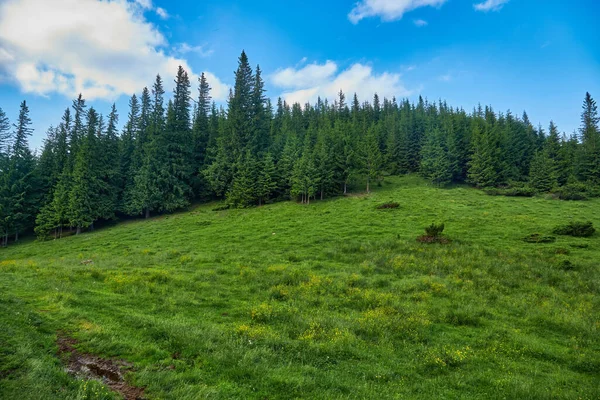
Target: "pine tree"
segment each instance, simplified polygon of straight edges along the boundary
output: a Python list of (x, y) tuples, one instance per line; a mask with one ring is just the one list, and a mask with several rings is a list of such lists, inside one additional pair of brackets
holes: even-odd
[[(11, 146), (12, 142), (12, 133), (10, 127), (10, 122), (4, 111), (0, 107), (0, 157), (8, 157), (9, 150)], [(0, 168), (2, 165), (0, 163)], [(0, 162), (2, 162), (1, 158)]]
[(585, 97), (581, 119), (580, 137), (581, 143), (581, 152), (579, 166), (579, 174), (581, 179), (595, 185), (600, 184), (600, 131), (599, 126), (600, 118), (598, 114), (597, 106), (595, 101), (588, 92)]
[(244, 155), (239, 159), (235, 168), (236, 172), (232, 185), (227, 194), (227, 202), (233, 206), (238, 208), (250, 206), (256, 204), (259, 189), (256, 184), (257, 170), (257, 166), (256, 159), (249, 148)]
[(264, 95), (265, 90), (260, 67), (257, 65), (254, 76), (254, 84), (252, 90), (252, 101), (253, 131), (250, 147), (256, 156), (262, 155), (269, 146), (269, 121), (267, 113), (266, 99)]
[(472, 142), (472, 153), (469, 163), (468, 178), (471, 183), (479, 187), (489, 187), (496, 186), (500, 181), (500, 176), (499, 174), (500, 168), (499, 164), (497, 136), (496, 129), (483, 119), (478, 117), (473, 121)]
[(134, 93), (129, 101), (129, 108), (128, 119), (124, 127), (120, 140), (120, 151), (119, 149), (120, 158), (119, 163), (121, 180), (119, 194), (120, 209), (126, 213), (129, 199), (125, 198), (126, 193), (128, 196), (132, 190), (134, 175), (132, 175), (133, 169), (133, 165), (134, 153), (136, 146), (135, 140), (138, 136), (140, 119), (140, 105), (136, 95)]
[(277, 182), (278, 180), (276, 166), (270, 153), (266, 153), (262, 162), (258, 178), (256, 196), (258, 197), (259, 205), (261, 205), (269, 200), (271, 196), (275, 191), (277, 187)]
[(531, 186), (541, 192), (545, 192), (549, 191), (556, 186), (555, 171), (555, 167), (553, 161), (549, 155), (548, 150), (538, 150), (534, 156), (530, 168), (530, 175), (529, 177)]
[(75, 159), (79, 148), (80, 143), (85, 134), (85, 125), (84, 120), (86, 117), (86, 108), (85, 101), (82, 96), (82, 94), (79, 94), (78, 98), (73, 101), (72, 108), (74, 109), (73, 124), (68, 132), (69, 156), (68, 160), (69, 164), (68, 168), (69, 172), (73, 171)]
[[(14, 233), (16, 242), (19, 238), (19, 234), (32, 226), (41, 196), (35, 191), (39, 187), (35, 174), (36, 161), (29, 148), (28, 139), (32, 134), (31, 121), (27, 104), (24, 100), (20, 106), (19, 115), (17, 121), (14, 125), (13, 143), (9, 158), (8, 167), (2, 185), (2, 196), (4, 200), (2, 208), (4, 232), (6, 236)], [(8, 240), (5, 236), (5, 245)]]
[(422, 149), (420, 173), (437, 186), (442, 186), (451, 182), (452, 178), (451, 164), (444, 141), (444, 137), (441, 131), (437, 128), (427, 134), (426, 142)]
[(102, 122), (102, 116), (99, 117), (99, 123), (96, 132), (96, 147), (92, 149), (94, 164), (95, 174), (98, 180), (98, 198), (97, 217), (103, 219), (108, 220), (116, 218), (115, 212), (119, 207), (119, 196), (122, 180), (119, 152), (119, 139), (117, 133), (118, 116), (116, 107), (113, 103), (109, 117), (106, 132), (103, 132)]
[(68, 216), (70, 225), (76, 228), (76, 234), (80, 234), (82, 230), (91, 226), (98, 217), (99, 209), (99, 183), (96, 174), (94, 158), (94, 151), (97, 146), (97, 133), (99, 118), (95, 110), (91, 107), (87, 114), (87, 134), (82, 140), (77, 153), (73, 172), (72, 183), (69, 194), (68, 207)]
[(382, 160), (382, 156), (379, 148), (378, 137), (375, 126), (373, 124), (369, 129), (367, 133), (363, 138), (362, 142), (360, 145), (360, 160), (362, 169), (366, 179), (366, 189), (367, 193), (370, 193), (370, 183), (381, 178), (381, 174)]

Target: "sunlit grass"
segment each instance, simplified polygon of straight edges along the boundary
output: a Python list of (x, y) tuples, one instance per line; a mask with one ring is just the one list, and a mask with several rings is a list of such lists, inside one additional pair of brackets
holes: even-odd
[[(93, 385), (67, 376), (56, 356), (56, 331), (66, 331), (81, 341), (81, 351), (132, 361), (136, 369), (127, 379), (146, 388), (147, 398), (459, 398), (596, 399), (600, 390), (600, 309), (599, 234), (590, 238), (558, 237), (555, 243), (533, 244), (520, 240), (531, 233), (550, 234), (557, 224), (588, 220), (600, 227), (600, 201), (565, 202), (541, 198), (495, 198), (465, 186), (438, 190), (415, 177), (391, 178), (376, 192), (303, 205), (287, 202), (251, 209), (214, 212), (215, 204), (199, 206), (192, 211), (128, 223), (57, 241), (26, 243), (0, 251), (0, 398), (93, 398), (111, 395)], [(444, 222), (450, 244), (421, 244), (415, 240), (431, 222)], [(377, 205), (398, 201), (399, 208), (378, 210)]]

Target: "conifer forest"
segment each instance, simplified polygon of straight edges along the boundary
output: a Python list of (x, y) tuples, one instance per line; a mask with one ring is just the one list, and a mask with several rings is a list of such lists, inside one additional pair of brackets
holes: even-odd
[(235, 74), (235, 84), (224, 107), (211, 100), (211, 85), (203, 73), (198, 82), (192, 82), (182, 66), (176, 72), (173, 94), (165, 93), (163, 79), (172, 79), (157, 75), (154, 84), (131, 96), (128, 110), (112, 109), (108, 115), (100, 114), (80, 95), (47, 130), (43, 148), (33, 153), (27, 141), (32, 132), (28, 104), (23, 100), (18, 116), (13, 119), (0, 109), (0, 231), (4, 247), (33, 231), (39, 239), (57, 239), (69, 232), (78, 234), (92, 229), (99, 222), (172, 213), (195, 204), (224, 198), (226, 207), (245, 208), (290, 199), (302, 204), (355, 192), (370, 192), (391, 175), (418, 174), (437, 187), (464, 183), (496, 195), (527, 196), (549, 193), (560, 199), (581, 199), (600, 195), (600, 132), (597, 105), (589, 93), (582, 94), (581, 125), (577, 132), (564, 133), (550, 120), (546, 126), (533, 126), (526, 112), (516, 114), (481, 105), (470, 111), (454, 107), (442, 100), (418, 98), (414, 103), (406, 99), (386, 98), (359, 99), (356, 94), (340, 92), (334, 101), (320, 99), (314, 104), (289, 104), (279, 98), (274, 105), (266, 94), (260, 66), (253, 68), (246, 54), (242, 51)]

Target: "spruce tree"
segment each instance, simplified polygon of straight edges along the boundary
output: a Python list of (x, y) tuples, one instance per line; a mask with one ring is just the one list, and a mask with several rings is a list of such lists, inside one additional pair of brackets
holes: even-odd
[(278, 180), (276, 166), (270, 153), (266, 153), (262, 161), (257, 183), (256, 188), (257, 186), (256, 195), (260, 206), (261, 205), (268, 201), (277, 188), (277, 182)]
[(580, 138), (581, 142), (581, 152), (579, 166), (578, 168), (581, 179), (595, 185), (600, 184), (600, 133), (599, 126), (600, 118), (598, 115), (597, 104), (588, 91), (585, 96), (581, 118)]
[(545, 192), (549, 191), (556, 186), (555, 171), (554, 163), (549, 154), (548, 149), (537, 150), (531, 163), (529, 179), (532, 187), (541, 192)]
[[(8, 157), (9, 150), (11, 146), (12, 142), (12, 133), (10, 127), (10, 122), (4, 111), (0, 107), (0, 157)], [(2, 162), (1, 158), (0, 162)], [(0, 167), (2, 166), (0, 163)]]
[(35, 173), (36, 161), (29, 148), (28, 139), (32, 134), (31, 121), (27, 104), (24, 100), (20, 106), (19, 115), (17, 121), (14, 125), (13, 143), (9, 158), (7, 171), (4, 175), (2, 195), (4, 199), (3, 211), (5, 235), (14, 234), (17, 242), (20, 233), (32, 226), (41, 196), (37, 191), (39, 187)]
[(86, 133), (82, 140), (76, 157), (71, 186), (68, 197), (68, 208), (67, 213), (70, 225), (76, 227), (78, 235), (84, 228), (93, 227), (95, 221), (100, 218), (109, 218), (116, 208), (114, 204), (111, 210), (106, 197), (107, 190), (106, 183), (102, 180), (100, 160), (98, 154), (101, 147), (99, 143), (101, 138), (99, 137), (100, 117), (94, 109), (90, 108), (87, 114)]
[(443, 135), (440, 129), (436, 128), (427, 134), (426, 142), (422, 149), (421, 162), (421, 166), (420, 171), (423, 176), (437, 186), (442, 186), (451, 182), (452, 174), (451, 165)]
[(359, 152), (361, 165), (363, 173), (366, 179), (366, 189), (367, 193), (370, 193), (370, 184), (381, 177), (382, 157), (379, 147), (377, 131), (374, 124), (369, 129), (367, 133), (363, 138), (360, 144), (360, 150)]

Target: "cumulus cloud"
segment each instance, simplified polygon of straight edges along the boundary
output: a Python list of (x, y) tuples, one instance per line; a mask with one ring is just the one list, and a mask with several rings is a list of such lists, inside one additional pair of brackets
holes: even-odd
[(420, 19), (417, 19), (412, 22), (418, 27), (423, 27), (428, 25), (428, 22), (424, 20)]
[(276, 72), (271, 78), (271, 82), (283, 90), (281, 96), (289, 103), (297, 103), (315, 102), (318, 96), (322, 98), (335, 99), (340, 89), (350, 96), (356, 93), (361, 100), (369, 100), (376, 93), (382, 97), (403, 97), (413, 93), (404, 87), (399, 74), (385, 72), (379, 75), (374, 73), (371, 66), (357, 63), (338, 73), (338, 65), (332, 61), (328, 61), (324, 64), (309, 64), (299, 69), (287, 68)]
[[(99, 98), (113, 100), (123, 94), (137, 93), (145, 86), (151, 86), (157, 73), (161, 74), (169, 85), (180, 64), (186, 69), (194, 81), (197, 77), (185, 60), (166, 54), (163, 49), (169, 47), (165, 38), (156, 27), (144, 18), (144, 11), (152, 8), (151, 0), (52, 0), (5, 0), (0, 3), (0, 73), (13, 79), (24, 92), (45, 95), (57, 93), (72, 97), (80, 93), (90, 100)], [(210, 73), (213, 98), (219, 100), (227, 98), (228, 87)]]
[(477, 3), (473, 5), (474, 9), (478, 11), (486, 12), (493, 11), (498, 11), (510, 0), (487, 0), (480, 3)]
[(277, 71), (272, 77), (272, 82), (277, 86), (285, 88), (300, 88), (312, 85), (318, 85), (330, 79), (334, 75), (337, 70), (337, 65), (332, 61), (328, 61), (324, 64), (320, 65), (315, 63), (304, 66), (300, 69), (296, 69), (291, 67)]
[(401, 19), (405, 13), (421, 7), (429, 6), (438, 7), (444, 4), (448, 0), (360, 0), (350, 12), (348, 15), (349, 20), (355, 24), (366, 18), (379, 16), (382, 21), (392, 21)]

